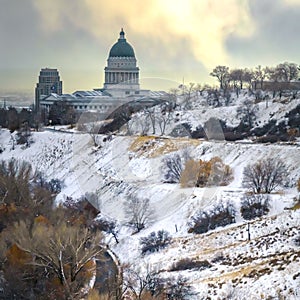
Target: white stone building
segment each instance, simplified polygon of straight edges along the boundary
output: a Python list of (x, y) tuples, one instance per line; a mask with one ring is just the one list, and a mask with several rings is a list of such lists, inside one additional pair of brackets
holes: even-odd
[(138, 100), (149, 97), (154, 98), (166, 96), (168, 94), (164, 92), (153, 92), (149, 90), (144, 90), (140, 89), (139, 78), (139, 70), (133, 47), (126, 41), (123, 29), (121, 29), (120, 35), (118, 41), (114, 44), (110, 50), (105, 69), (105, 80), (103, 88), (95, 89), (92, 91), (77, 91), (71, 94), (66, 94), (58, 95), (57, 93), (53, 93), (46, 95), (41, 95), (39, 100), (40, 107), (48, 109), (57, 101), (65, 101), (74, 108), (77, 112), (92, 111), (96, 111), (100, 113), (107, 113), (112, 111), (121, 105), (133, 100)]

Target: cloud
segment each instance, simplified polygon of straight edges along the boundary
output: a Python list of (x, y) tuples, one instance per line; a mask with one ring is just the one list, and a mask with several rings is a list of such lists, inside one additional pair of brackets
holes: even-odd
[(300, 1), (282, 0), (263, 1), (259, 0), (252, 0), (250, 7), (250, 12), (253, 20), (255, 20), (256, 28), (252, 36), (244, 37), (233, 34), (229, 36), (226, 42), (227, 48), (232, 58), (232, 64), (239, 65), (246, 65), (251, 66), (260, 64), (265, 65), (272, 65), (277, 64), (283, 61), (294, 61), (299, 64), (299, 56), (300, 41), (298, 37), (300, 30)]
[(76, 0), (68, 1), (54, 0), (50, 1), (45, 0), (41, 1), (33, 1), (42, 16), (42, 24), (45, 31), (54, 32), (60, 30), (66, 19), (75, 27), (83, 29), (91, 34), (96, 38), (108, 41), (116, 37), (111, 34), (117, 31), (124, 25), (126, 31), (131, 33), (130, 38), (142, 44), (152, 41), (154, 46), (159, 46), (170, 58), (178, 56), (177, 49), (181, 50), (182, 40), (188, 46), (195, 59), (210, 69), (218, 61), (224, 63), (228, 62), (228, 54), (224, 45), (225, 38), (233, 32), (238, 36), (250, 36), (254, 25), (249, 16), (249, 6), (247, 0), (229, 0), (225, 1), (213, 0), (204, 1), (192, 0), (188, 1), (184, 0), (144, 0), (118, 1), (90, 0), (80, 1)]
[[(187, 81), (200, 82), (209, 80), (209, 72), (217, 65), (223, 64), (231, 66), (250, 66), (259, 64), (266, 65), (285, 60), (299, 62), (298, 50), (300, 41), (297, 37), (300, 30), (299, 0), (173, 0), (112, 0), (108, 1), (100, 0), (1, 0), (0, 21), (1, 56), (0, 69), (29, 69), (27, 79), (22, 71), (11, 77), (11, 85), (16, 87), (16, 83), (34, 87), (40, 67), (58, 67), (68, 92), (78, 88), (87, 89), (102, 86), (103, 71), (110, 47), (116, 42), (121, 26), (125, 29), (127, 39), (135, 49), (142, 76), (158, 76), (181, 81), (183, 76)], [(6, 72), (2, 71), (0, 78), (6, 77)], [(4, 85), (1, 80), (0, 87)]]

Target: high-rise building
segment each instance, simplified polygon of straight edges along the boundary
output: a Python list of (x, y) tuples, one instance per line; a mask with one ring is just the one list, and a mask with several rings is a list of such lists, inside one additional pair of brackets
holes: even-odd
[(35, 89), (35, 110), (39, 110), (40, 106), (40, 102), (41, 96), (47, 96), (51, 94), (52, 93), (54, 93), (58, 95), (62, 95), (62, 81), (60, 80), (60, 76), (58, 71), (57, 69), (49, 68), (45, 68), (41, 69), (39, 77), (38, 82)]

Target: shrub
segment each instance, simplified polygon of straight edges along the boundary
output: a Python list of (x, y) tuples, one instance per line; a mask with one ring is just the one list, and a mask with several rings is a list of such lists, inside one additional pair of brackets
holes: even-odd
[(298, 235), (294, 240), (294, 242), (296, 246), (300, 246), (300, 235)]
[(189, 233), (194, 233), (199, 234), (204, 233), (210, 230), (212, 230), (218, 227), (222, 227), (235, 222), (235, 216), (236, 212), (232, 204), (228, 202), (224, 204), (224, 203), (220, 202), (213, 207), (211, 211), (199, 211), (196, 215), (192, 217), (192, 220), (189, 225)]
[(299, 193), (300, 191), (300, 177), (297, 182), (297, 189)]
[(195, 187), (197, 183), (197, 179), (199, 174), (200, 168), (200, 166), (198, 162), (192, 159), (191, 159), (186, 162), (184, 170), (183, 170), (180, 178), (180, 182), (182, 187)]
[(142, 247), (142, 254), (144, 254), (148, 252), (154, 252), (166, 247), (171, 242), (171, 238), (170, 233), (164, 230), (159, 230), (157, 233), (155, 232), (150, 233), (147, 237), (143, 237), (140, 239), (140, 243)]
[(189, 284), (187, 279), (181, 276), (176, 277), (178, 278), (169, 278), (165, 280), (164, 287), (164, 294), (168, 300), (174, 300), (178, 299), (183, 300), (191, 299), (192, 296), (195, 296), (195, 293), (191, 285)]
[(63, 185), (63, 182), (61, 180), (57, 179), (52, 179), (46, 184), (46, 188), (53, 193), (57, 194), (60, 193)]
[(161, 169), (164, 174), (164, 182), (169, 183), (178, 183), (180, 179), (183, 167), (183, 163), (181, 158), (179, 154), (173, 154), (163, 158), (162, 163)]
[(184, 169), (181, 175), (180, 182), (182, 187), (196, 187), (194, 186), (201, 187), (208, 186), (227, 185), (233, 179), (233, 174), (232, 170), (229, 165), (224, 164), (222, 160), (218, 157), (214, 157), (208, 161), (199, 160), (201, 161), (189, 160), (187, 161)]
[(274, 143), (278, 142), (279, 138), (277, 135), (265, 135), (267, 136), (263, 136), (256, 139), (257, 142), (260, 143)]
[(194, 260), (190, 258), (184, 258), (173, 264), (173, 265), (170, 271), (180, 271), (187, 270), (196, 269), (200, 271), (211, 267), (211, 265), (207, 260), (203, 261), (200, 261)]
[(250, 220), (265, 215), (269, 212), (270, 203), (269, 198), (268, 196), (251, 194), (253, 195), (246, 195), (242, 198), (241, 205), (241, 209), (240, 209), (242, 217), (246, 220)]

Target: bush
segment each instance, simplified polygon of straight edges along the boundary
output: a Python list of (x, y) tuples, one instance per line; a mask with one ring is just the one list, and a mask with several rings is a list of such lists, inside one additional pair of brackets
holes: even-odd
[(261, 143), (275, 143), (279, 141), (279, 137), (276, 135), (265, 135), (267, 136), (263, 136), (256, 139), (256, 142)]
[(173, 264), (173, 265), (170, 271), (180, 271), (187, 270), (196, 269), (200, 271), (211, 267), (211, 265), (207, 260), (203, 261), (200, 261), (194, 260), (190, 258), (184, 258)]
[(227, 141), (231, 141), (242, 140), (245, 136), (243, 134), (236, 132), (237, 133), (231, 132), (227, 132), (225, 133), (224, 134), (225, 140)]
[(227, 185), (232, 180), (233, 176), (232, 170), (229, 166), (224, 164), (222, 160), (218, 157), (214, 157), (208, 161), (202, 161), (188, 160), (182, 173), (180, 178), (180, 182), (182, 187), (196, 187), (194, 186), (201, 187), (208, 186)]
[(46, 184), (46, 188), (51, 192), (56, 194), (60, 193), (63, 185), (63, 182), (61, 180), (57, 179), (52, 179), (47, 183)]
[(240, 209), (242, 217), (246, 220), (250, 220), (265, 215), (269, 212), (270, 203), (269, 198), (268, 196), (251, 194), (253, 195), (246, 195), (242, 198), (241, 205), (241, 209)]
[(150, 233), (147, 237), (143, 237), (140, 239), (140, 243), (142, 247), (142, 254), (144, 254), (148, 252), (154, 252), (164, 248), (168, 245), (169, 245), (171, 241), (171, 238), (170, 233), (164, 230), (159, 230), (157, 233), (155, 232)]
[(178, 300), (176, 299), (184, 300), (191, 299), (192, 296), (195, 296), (195, 292), (193, 290), (192, 286), (189, 284), (187, 279), (183, 277), (180, 276), (176, 278), (170, 278), (166, 280), (165, 279), (164, 288), (164, 296), (165, 294), (167, 300)]
[(200, 234), (216, 228), (225, 226), (229, 224), (235, 223), (235, 216), (236, 212), (232, 204), (228, 202), (224, 204), (220, 202), (220, 203), (214, 206), (211, 211), (199, 211), (196, 215), (192, 217), (192, 220), (189, 225), (189, 233), (193, 233)]
[(184, 170), (182, 172), (180, 179), (180, 183), (182, 187), (195, 187), (197, 183), (197, 179), (199, 175), (200, 169), (200, 167), (199, 162), (196, 161), (192, 159), (191, 159), (186, 162)]
[(169, 183), (178, 183), (180, 179), (183, 167), (183, 163), (181, 158), (179, 154), (173, 154), (163, 158), (162, 163), (161, 169), (164, 174), (164, 182)]
[(300, 235), (298, 235), (294, 240), (294, 242), (296, 246), (300, 246)]

